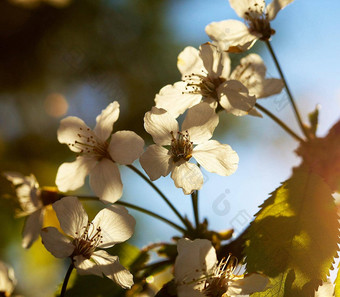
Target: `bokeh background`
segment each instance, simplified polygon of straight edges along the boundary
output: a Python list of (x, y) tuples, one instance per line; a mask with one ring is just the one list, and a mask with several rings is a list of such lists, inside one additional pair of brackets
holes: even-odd
[[(203, 28), (210, 22), (237, 17), (226, 0), (47, 0), (0, 0), (0, 171), (17, 171), (27, 175), (33, 172), (42, 186), (53, 186), (59, 164), (75, 159), (67, 147), (57, 142), (56, 133), (60, 119), (68, 115), (79, 116), (92, 128), (96, 117), (111, 101), (118, 100), (121, 107), (121, 114), (114, 130), (126, 129), (135, 131), (149, 143), (151, 139), (143, 129), (143, 115), (152, 107), (155, 94), (165, 85), (180, 80), (176, 64), (177, 55), (187, 45), (197, 47), (208, 40)], [(208, 218), (210, 227), (215, 230), (234, 228), (236, 237), (247, 226), (263, 200), (290, 175), (292, 167), (300, 163), (294, 152), (298, 144), (268, 118), (235, 117), (221, 112), (220, 124), (215, 133), (217, 139), (232, 146), (240, 156), (239, 170), (231, 177), (221, 177), (204, 171), (205, 182), (199, 200), (200, 216)], [(339, 118), (340, 112), (340, 34), (339, 1), (307, 1), (297, 0), (279, 13), (272, 26), (278, 33), (272, 37), (272, 43), (304, 119), (319, 103), (321, 107), (318, 135), (322, 137)], [(0, 259), (14, 266), (19, 283), (16, 292), (28, 297), (50, 297), (64, 277), (66, 270), (65, 262), (53, 258), (38, 241), (28, 250), (23, 250), (20, 244), (23, 219), (14, 219), (14, 201), (5, 198), (14, 191), (5, 179), (0, 178)], [(177, 222), (176, 218), (152, 189), (128, 168), (121, 168), (124, 187), (123, 201), (134, 203), (159, 213)], [(170, 241), (177, 231), (159, 221), (131, 211), (137, 221), (136, 233), (129, 242), (140, 247), (158, 241)], [(259, 101), (298, 132), (298, 127), (289, 105), (287, 94), (284, 93)], [(169, 197), (182, 213), (192, 218), (191, 199), (183, 195), (181, 190), (176, 188), (170, 178), (162, 178), (155, 182)], [(259, 42), (251, 51), (261, 54), (268, 68), (268, 77), (279, 77), (265, 46)], [(87, 207), (94, 214), (102, 205), (88, 202)], [(242, 55), (232, 55), (233, 65), (237, 64)], [(92, 194), (86, 186), (75, 193)]]

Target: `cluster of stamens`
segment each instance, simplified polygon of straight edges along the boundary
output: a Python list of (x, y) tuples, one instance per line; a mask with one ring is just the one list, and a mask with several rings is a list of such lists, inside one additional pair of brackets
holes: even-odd
[(79, 133), (77, 133), (77, 138), (73, 143), (69, 143), (68, 145), (74, 147), (79, 150), (79, 154), (85, 154), (90, 155), (99, 159), (103, 158), (104, 157), (108, 157), (108, 153), (107, 149), (108, 147), (108, 143), (106, 142), (100, 141), (92, 131), (88, 128), (87, 128), (85, 132), (84, 130), (81, 126), (79, 129)]
[(203, 290), (205, 296), (210, 297), (222, 297), (226, 292), (228, 288), (228, 281), (233, 278), (233, 273), (238, 263), (237, 258), (230, 255), (226, 258), (223, 258), (214, 268), (211, 276), (206, 279)]
[(199, 94), (207, 98), (213, 98), (218, 101), (218, 97), (216, 89), (218, 88), (218, 87), (223, 81), (222, 79), (218, 78), (213, 79), (203, 70), (202, 69), (202, 74), (196, 74), (194, 73), (187, 75), (184, 76), (184, 80), (186, 83), (185, 92), (181, 92), (184, 94), (186, 93), (191, 94)]
[(193, 146), (193, 142), (190, 141), (190, 138), (187, 130), (185, 133), (181, 132), (177, 132), (177, 138), (171, 130), (171, 136), (172, 136), (170, 152), (171, 152), (172, 158), (174, 162), (179, 162), (177, 161), (183, 160), (188, 161), (192, 156)]
[(40, 199), (43, 205), (45, 206), (50, 205), (62, 198), (61, 197), (58, 192), (58, 189), (55, 187), (43, 187), (40, 191)]
[[(80, 255), (84, 256), (85, 258), (90, 259), (91, 256), (95, 250), (102, 242), (101, 228), (99, 227), (95, 228), (93, 224), (94, 223), (88, 223), (87, 226), (82, 227), (85, 229), (81, 235), (81, 236), (74, 239), (73, 242), (75, 249), (73, 255), (73, 256)], [(79, 235), (77, 231), (75, 235)]]
[(255, 2), (254, 7), (249, 7), (247, 12), (246, 10), (245, 15), (244, 17), (249, 27), (250, 32), (260, 33), (262, 35), (260, 39), (265, 41), (270, 39), (271, 35), (275, 34), (275, 30), (273, 30), (270, 26), (270, 24), (267, 12), (264, 12), (264, 7), (260, 6), (256, 3)]

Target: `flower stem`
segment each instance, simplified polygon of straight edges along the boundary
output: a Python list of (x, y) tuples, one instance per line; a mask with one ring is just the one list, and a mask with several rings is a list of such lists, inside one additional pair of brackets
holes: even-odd
[(65, 276), (61, 291), (60, 297), (64, 297), (66, 292), (67, 285), (71, 274), (74, 267), (74, 265), (72, 261), (69, 267)]
[(191, 195), (193, 209), (195, 221), (196, 229), (199, 227), (199, 220), (198, 203), (198, 190), (194, 191)]
[[(146, 209), (127, 202), (119, 201), (117, 201), (113, 204), (116, 204), (124, 206), (129, 208), (134, 209), (141, 212), (146, 214), (163, 221), (183, 233), (186, 233), (186, 230), (180, 226), (165, 218), (153, 212)], [(99, 201), (100, 200), (96, 197), (90, 196), (78, 196), (79, 199), (88, 200), (95, 200)]]
[(127, 166), (140, 176), (143, 179), (157, 192), (168, 205), (181, 221), (190, 231), (191, 227), (188, 223), (182, 216), (178, 211), (172, 204), (168, 199), (159, 189), (159, 188), (152, 183), (147, 176), (146, 176), (137, 168), (132, 165), (127, 165)]
[(301, 119), (301, 117), (294, 100), (286, 81), (284, 75), (282, 71), (279, 63), (277, 59), (273, 49), (268, 39), (265, 42), (270, 53), (278, 70), (283, 82), (285, 87), (292, 106), (296, 116), (298, 122), (300, 127), (307, 139), (309, 139), (309, 135), (307, 130)]
[(186, 230), (180, 226), (165, 218), (153, 212), (138, 206), (126, 202), (120, 201), (118, 201), (114, 203), (120, 205), (134, 209), (143, 213), (147, 214), (164, 222), (170, 225), (176, 229), (183, 233), (186, 233)]
[(305, 141), (294, 132), (284, 123), (278, 118), (268, 110), (259, 104), (257, 102), (254, 106), (266, 114), (280, 126), (289, 134), (298, 141), (303, 142)]

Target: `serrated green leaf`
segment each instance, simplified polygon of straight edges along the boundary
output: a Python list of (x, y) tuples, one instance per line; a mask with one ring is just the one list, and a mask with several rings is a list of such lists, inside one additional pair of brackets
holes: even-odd
[(252, 272), (262, 272), (271, 278), (272, 287), (265, 292), (252, 294), (257, 297), (284, 296), (295, 297), (312, 296), (322, 280), (326, 281), (326, 277), (337, 250), (338, 234), (338, 217), (333, 197), (329, 188), (322, 178), (311, 172), (305, 167), (295, 169), (292, 177), (275, 190), (263, 204), (260, 211), (256, 215), (256, 219), (252, 222), (246, 235), (246, 242), (245, 253), (247, 257), (247, 271)]
[[(338, 270), (337, 276), (335, 280), (335, 297), (340, 297), (340, 270)], [(338, 269), (339, 269), (340, 265), (339, 263)]]

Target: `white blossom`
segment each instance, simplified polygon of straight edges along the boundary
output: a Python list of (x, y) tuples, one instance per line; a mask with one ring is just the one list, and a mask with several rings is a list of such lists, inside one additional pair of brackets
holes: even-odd
[(22, 246), (28, 249), (39, 236), (41, 228), (42, 228), (45, 214), (48, 207), (60, 198), (56, 188), (50, 187), (46, 187), (40, 188), (38, 183), (34, 175), (26, 176), (16, 172), (4, 172), (3, 174), (15, 187), (17, 198), (21, 208), (18, 212), (18, 217), (27, 216), (22, 234)]
[(185, 194), (189, 194), (201, 188), (203, 184), (203, 176), (199, 168), (196, 164), (189, 162), (192, 157), (204, 168), (209, 171), (224, 176), (230, 175), (236, 171), (239, 159), (237, 153), (228, 145), (222, 144), (215, 140), (210, 140), (214, 130), (218, 123), (218, 116), (213, 108), (207, 103), (203, 102), (189, 109), (180, 132), (178, 123), (174, 117), (170, 113), (163, 109), (154, 108), (145, 114), (144, 121), (144, 126), (146, 130), (153, 138), (155, 144), (148, 147), (140, 159), (141, 164), (151, 180), (155, 180), (162, 176), (167, 176), (171, 171), (171, 177), (174, 181), (176, 187), (181, 188)]
[(8, 297), (11, 296), (17, 282), (15, 277), (13, 268), (10, 267), (4, 263), (0, 261), (0, 296), (4, 296)]
[(92, 222), (89, 222), (88, 217), (82, 205), (76, 197), (66, 197), (52, 204), (58, 218), (61, 228), (66, 235), (61, 234), (55, 227), (49, 227), (42, 229), (41, 233), (42, 241), (47, 250), (57, 258), (62, 258), (71, 257), (75, 267), (80, 275), (93, 274), (103, 277), (103, 274), (124, 288), (130, 288), (133, 284), (133, 277), (131, 273), (120, 264), (117, 256), (112, 256), (102, 249), (111, 247), (130, 238), (134, 232), (135, 220), (124, 207), (116, 205), (112, 205), (102, 210), (97, 214)]
[[(270, 78), (266, 78), (266, 67), (262, 59), (259, 55), (252, 53), (241, 59), (239, 64), (230, 75), (231, 79), (238, 80), (242, 82), (246, 86), (249, 91), (249, 95), (254, 95), (258, 99), (265, 98), (281, 92), (284, 86), (284, 85), (281, 79)], [(249, 115), (262, 116), (254, 107), (250, 112), (249, 110)]]
[(182, 76), (182, 81), (176, 83), (172, 85), (168, 85), (162, 88), (155, 98), (156, 107), (165, 109), (171, 113), (176, 117), (180, 114), (184, 113), (187, 109), (199, 103), (202, 99), (210, 104), (215, 108), (219, 105), (226, 111), (237, 116), (247, 115), (253, 108), (256, 102), (255, 96), (250, 95), (243, 81), (233, 77), (231, 73), (230, 59), (227, 53), (219, 51), (216, 47), (210, 43), (205, 43), (200, 46), (199, 50), (189, 46), (184, 49), (179, 55), (177, 64)]
[(96, 119), (96, 127), (92, 130), (80, 119), (76, 117), (68, 117), (62, 120), (58, 132), (58, 139), (60, 143), (66, 143), (72, 151), (78, 154), (76, 160), (71, 163), (65, 163), (60, 166), (57, 173), (56, 182), (59, 189), (64, 192), (75, 190), (82, 186), (87, 175), (90, 175), (90, 185), (93, 191), (103, 202), (112, 203), (118, 200), (122, 195), (123, 186), (119, 170), (117, 164), (126, 165), (130, 164), (140, 156), (143, 151), (144, 143), (143, 139), (135, 133), (131, 131), (120, 131), (116, 132), (111, 136), (113, 125), (117, 120), (119, 116), (119, 105), (116, 101), (108, 105)]
[(271, 28), (270, 23), (276, 16), (278, 12), (294, 0), (273, 0), (267, 6), (265, 0), (228, 0), (231, 6), (239, 16), (244, 19), (245, 23), (237, 20), (226, 20), (218, 22), (213, 22), (206, 26), (206, 32), (211, 39), (216, 43), (221, 50), (225, 50), (229, 52), (242, 52), (252, 47), (256, 40), (260, 39), (265, 41), (270, 39), (270, 37), (276, 32)]
[(255, 273), (243, 275), (235, 275), (234, 273), (237, 266), (237, 261), (230, 255), (225, 259), (218, 262), (215, 250), (209, 240), (203, 239), (197, 239), (193, 241), (186, 239), (180, 239), (177, 245), (178, 255), (175, 262), (175, 269), (174, 274), (177, 287), (177, 293), (178, 297), (214, 297), (247, 295), (256, 292), (264, 291), (268, 287), (269, 279), (265, 276), (261, 274)]

